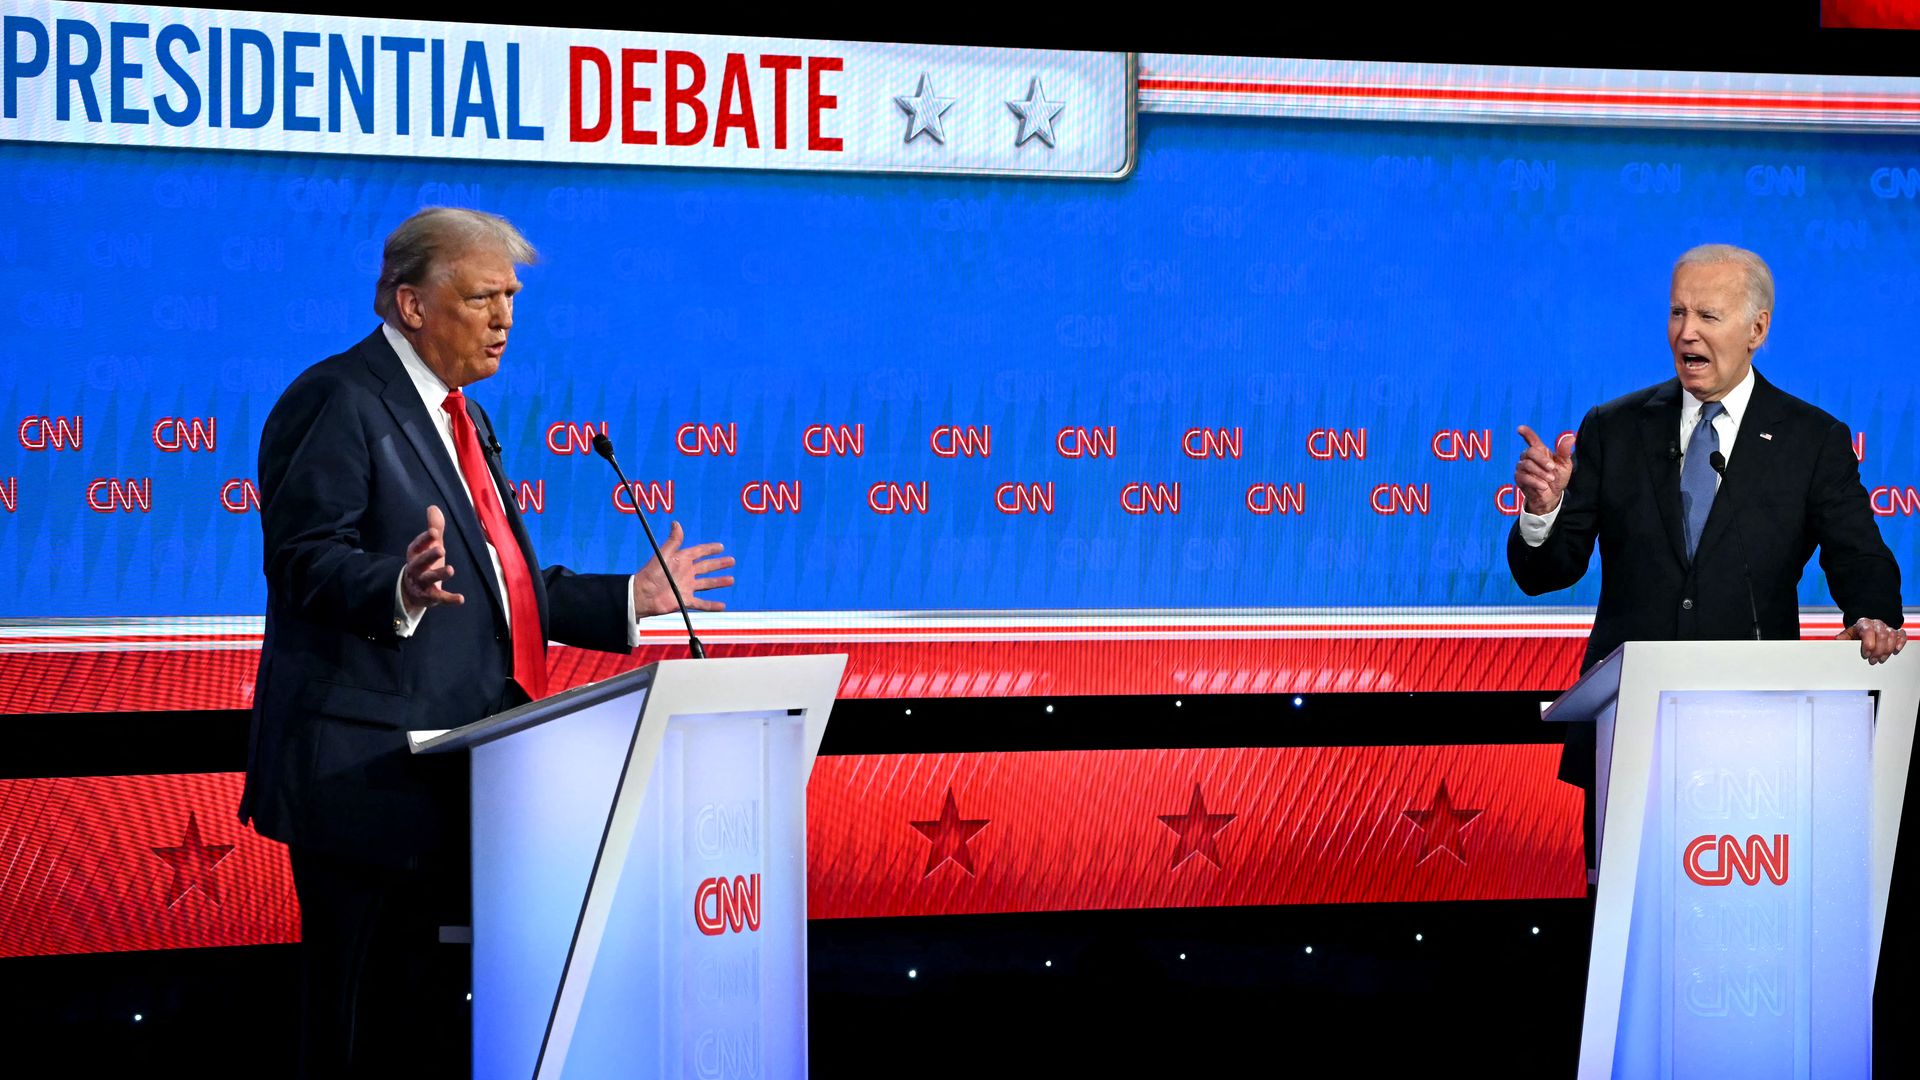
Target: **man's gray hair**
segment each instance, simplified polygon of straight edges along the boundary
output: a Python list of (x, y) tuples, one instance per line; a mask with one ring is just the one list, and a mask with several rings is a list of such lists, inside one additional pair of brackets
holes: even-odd
[(385, 241), (382, 270), (376, 288), (375, 309), (384, 321), (394, 318), (396, 290), (403, 285), (418, 286), (445, 270), (447, 260), (475, 249), (502, 254), (518, 266), (532, 263), (538, 259), (537, 251), (506, 218), (472, 209), (432, 206), (421, 209), (399, 225)]
[(1674, 266), (1676, 274), (1682, 266), (1697, 265), (1737, 264), (1742, 268), (1745, 277), (1749, 319), (1756, 318), (1760, 312), (1772, 312), (1775, 299), (1775, 289), (1772, 274), (1767, 264), (1757, 253), (1730, 244), (1710, 243), (1694, 247), (1679, 257)]

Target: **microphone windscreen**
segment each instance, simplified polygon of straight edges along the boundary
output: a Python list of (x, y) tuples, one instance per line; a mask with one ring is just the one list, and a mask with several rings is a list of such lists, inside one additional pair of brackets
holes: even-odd
[(1723, 473), (1726, 466), (1726, 460), (1723, 453), (1718, 450), (1714, 450), (1710, 458), (1710, 463), (1713, 469), (1717, 473)]
[(599, 433), (594, 436), (592, 443), (594, 451), (600, 456), (610, 461), (614, 458), (613, 446), (609, 437), (604, 433)]

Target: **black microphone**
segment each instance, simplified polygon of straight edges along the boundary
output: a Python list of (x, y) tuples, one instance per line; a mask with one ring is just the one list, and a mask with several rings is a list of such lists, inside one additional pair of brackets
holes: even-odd
[[(685, 602), (653, 534), (638, 500), (634, 496), (634, 514), (638, 520), (648, 543), (662, 569), (687, 629), (691, 657), (697, 659), (705, 658), (704, 648), (694, 632)], [(604, 433), (594, 435), (593, 444), (594, 451), (609, 462), (624, 487), (633, 495), (633, 488), (616, 460), (610, 438)]]
[[(1749, 564), (1746, 558), (1743, 541), (1736, 540), (1742, 560), (1742, 567), (1753, 630), (1754, 640), (1762, 640), (1762, 635), (1751, 577)], [(1710, 458), (1710, 465), (1724, 485), (1726, 458), (1720, 450), (1714, 450)]]
[(1675, 462), (1680, 460), (1682, 456), (1677, 440), (1670, 443), (1667, 453), (1667, 460), (1670, 462)]

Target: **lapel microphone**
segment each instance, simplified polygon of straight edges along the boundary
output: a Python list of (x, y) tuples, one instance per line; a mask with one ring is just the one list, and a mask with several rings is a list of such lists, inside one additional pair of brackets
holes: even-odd
[[(1749, 563), (1746, 557), (1744, 542), (1736, 539), (1740, 556), (1742, 560), (1742, 571), (1745, 584), (1754, 639), (1762, 641), (1762, 636)], [(1724, 454), (1718, 450), (1714, 450), (1709, 460), (1711, 466), (1723, 485), (1725, 481), (1724, 475), (1727, 464)], [(1738, 532), (1729, 526), (1729, 532)]]
[(648, 544), (662, 569), (687, 629), (690, 656), (695, 659), (705, 659), (704, 647), (695, 634), (685, 602), (653, 534), (631, 484), (616, 460), (610, 438), (605, 433), (594, 435), (593, 444), (594, 451), (610, 463), (623, 486), (627, 488), (634, 503), (634, 516), (638, 519)]

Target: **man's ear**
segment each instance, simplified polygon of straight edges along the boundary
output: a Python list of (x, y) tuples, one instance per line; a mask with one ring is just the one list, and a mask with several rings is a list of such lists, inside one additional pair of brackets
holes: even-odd
[(1765, 342), (1770, 330), (1770, 311), (1762, 311), (1757, 314), (1750, 330), (1748, 345), (1750, 352), (1757, 352)]
[(425, 318), (424, 310), (425, 306), (424, 297), (415, 286), (402, 284), (395, 291), (395, 309), (403, 328), (413, 331), (418, 331), (424, 326)]

